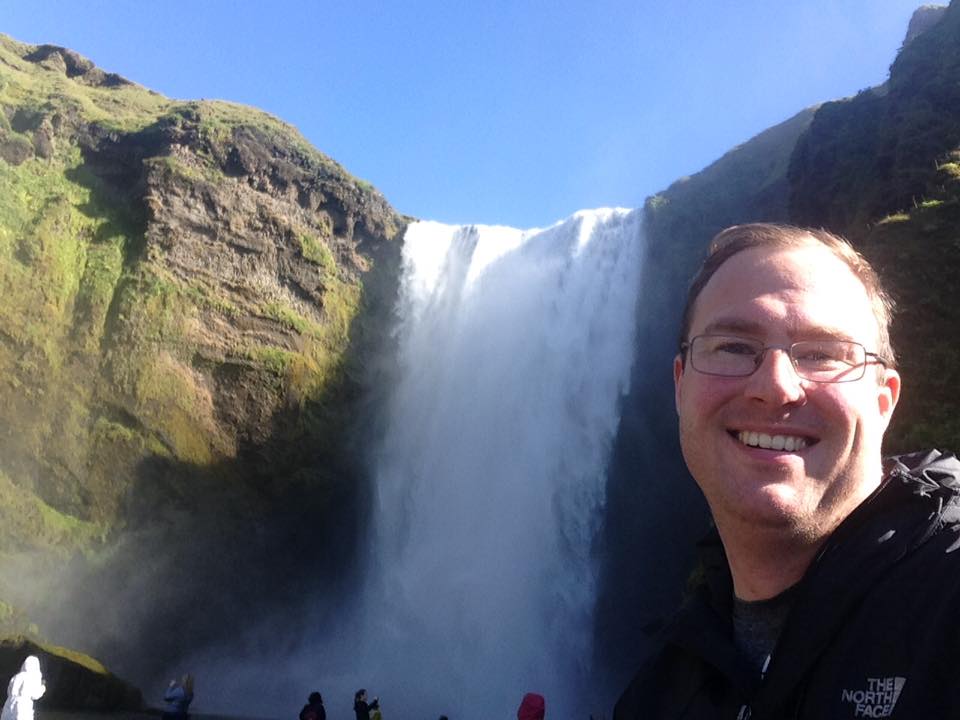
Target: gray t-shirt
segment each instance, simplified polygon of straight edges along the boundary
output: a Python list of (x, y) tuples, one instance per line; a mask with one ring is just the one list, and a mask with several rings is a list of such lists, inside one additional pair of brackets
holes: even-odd
[(795, 594), (793, 586), (773, 598), (757, 601), (745, 601), (734, 597), (733, 610), (733, 619), (734, 641), (738, 648), (758, 674), (764, 672), (767, 659), (773, 650), (793, 602)]

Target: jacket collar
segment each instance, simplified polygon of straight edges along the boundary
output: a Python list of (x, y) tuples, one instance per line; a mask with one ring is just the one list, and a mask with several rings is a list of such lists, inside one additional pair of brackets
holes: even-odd
[(890, 458), (885, 464), (886, 476), (880, 487), (845, 519), (827, 541), (799, 585), (792, 609), (776, 647), (789, 649), (780, 665), (775, 651), (763, 685), (740, 657), (732, 639), (732, 579), (720, 539), (715, 529), (698, 544), (704, 578), (664, 633), (667, 640), (701, 658), (726, 675), (733, 684), (750, 697), (756, 692), (754, 708), (776, 708), (786, 699), (832, 639), (861, 599), (892, 565), (921, 544), (945, 524), (960, 523), (960, 460), (935, 450)]

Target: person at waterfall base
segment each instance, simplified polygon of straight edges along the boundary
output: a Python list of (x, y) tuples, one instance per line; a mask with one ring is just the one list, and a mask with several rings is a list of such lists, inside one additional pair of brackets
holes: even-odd
[(20, 671), (12, 677), (8, 684), (7, 696), (0, 714), (0, 720), (34, 720), (34, 702), (44, 695), (46, 688), (43, 682), (39, 659), (35, 656), (31, 655), (24, 660)]
[(523, 698), (517, 712), (517, 716), (518, 720), (544, 720), (545, 714), (545, 700), (542, 695), (534, 693), (526, 693)]
[(184, 674), (180, 681), (171, 680), (164, 694), (165, 705), (162, 715), (162, 720), (184, 720), (189, 717), (188, 708), (193, 698), (193, 677), (188, 674)]
[(322, 695), (319, 692), (315, 691), (308, 696), (308, 702), (299, 713), (299, 720), (326, 720), (326, 714), (322, 699)]
[(367, 703), (367, 694), (365, 689), (360, 689), (355, 693), (354, 704), (354, 709), (357, 720), (372, 720), (372, 712), (379, 712), (379, 699), (375, 696), (370, 704)]
[(960, 718), (960, 689), (955, 678), (960, 649), (960, 460), (936, 450), (882, 459), (881, 443), (902, 389), (889, 333), (892, 305), (873, 268), (845, 240), (824, 231), (757, 223), (729, 228), (714, 238), (708, 257), (691, 285), (673, 370), (681, 447), (686, 464), (708, 502), (716, 529), (700, 543), (702, 578), (658, 636), (655, 650), (615, 705), (614, 720), (694, 719)]

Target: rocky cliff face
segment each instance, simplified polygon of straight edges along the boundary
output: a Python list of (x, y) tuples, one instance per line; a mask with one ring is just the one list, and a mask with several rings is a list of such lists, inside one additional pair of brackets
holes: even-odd
[(930, 4), (919, 7), (914, 13), (911, 18), (903, 44), (905, 46), (938, 23), (947, 9), (947, 5), (940, 5)]
[[(365, 485), (349, 439), (362, 416), (363, 387), (393, 299), (398, 271), (400, 234), (405, 223), (378, 192), (311, 147), (293, 128), (259, 111), (221, 102), (174, 102), (118, 77), (63, 48), (27, 46), (0, 36), (0, 403), (0, 598), (8, 603), (8, 631), (36, 620), (40, 633), (126, 663), (139, 639), (153, 642), (153, 667), (176, 655), (178, 643), (161, 641), (166, 627), (184, 627), (201, 639), (218, 634), (194, 603), (207, 587), (218, 589), (210, 611), (238, 621), (266, 602), (281, 606), (303, 601), (290, 576), (344, 577)], [(272, 583), (269, 599), (238, 591), (259, 583)], [(125, 617), (153, 618), (130, 629), (118, 631)], [(73, 595), (69, 620), (58, 608), (64, 593)], [(323, 549), (336, 539), (336, 554)]]
[(791, 190), (790, 217), (800, 224), (821, 225), (849, 237), (875, 264), (900, 307), (893, 328), (893, 339), (899, 353), (904, 384), (903, 396), (885, 443), (889, 452), (903, 452), (924, 447), (960, 448), (960, 388), (960, 361), (956, 357), (957, 330), (960, 326), (960, 297), (955, 279), (960, 269), (957, 223), (960, 195), (960, 3), (954, 1), (922, 35), (906, 42), (892, 65), (889, 79), (881, 92), (865, 91), (852, 98), (824, 105), (794, 151), (789, 172)]

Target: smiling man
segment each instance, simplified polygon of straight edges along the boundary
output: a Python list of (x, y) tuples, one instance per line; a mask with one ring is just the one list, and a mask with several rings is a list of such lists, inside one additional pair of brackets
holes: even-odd
[(729, 228), (714, 238), (708, 258), (691, 285), (673, 374), (683, 456), (710, 507), (717, 531), (701, 543), (704, 580), (661, 634), (657, 649), (615, 707), (615, 720), (669, 718), (754, 718), (960, 717), (960, 686), (954, 678), (960, 651), (960, 551), (960, 463), (952, 456), (933, 452), (882, 460), (881, 443), (901, 391), (889, 334), (891, 304), (871, 266), (843, 240), (827, 232), (759, 223)]

